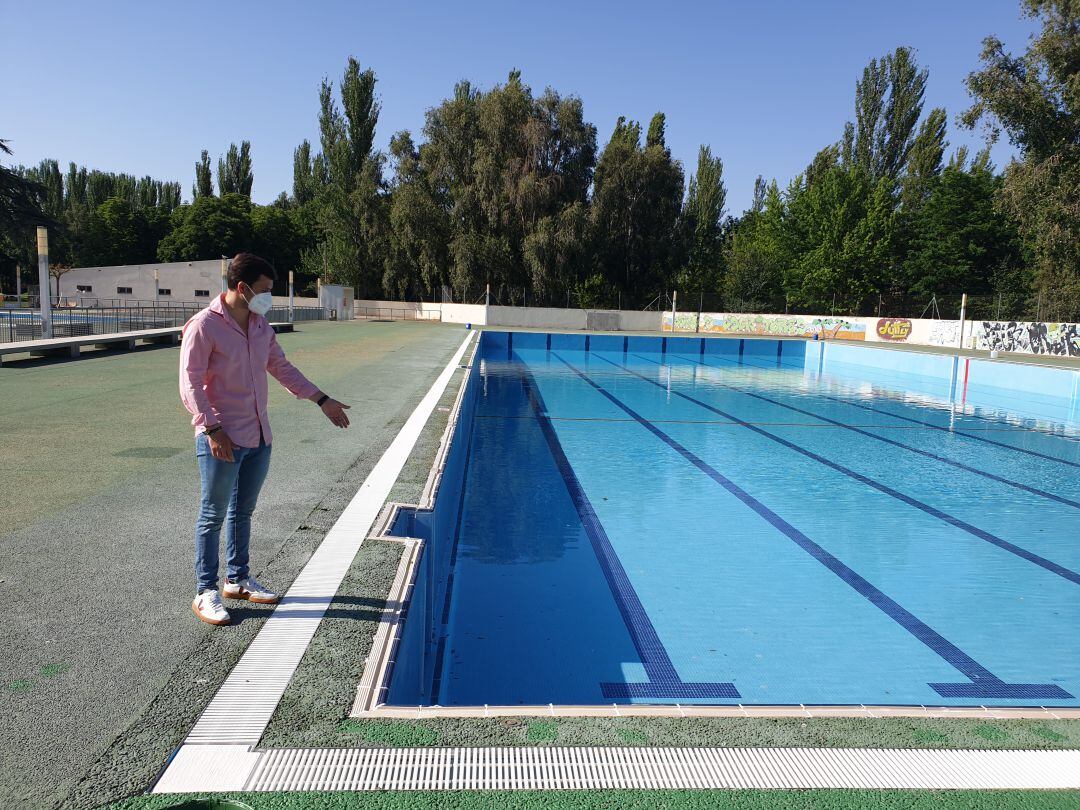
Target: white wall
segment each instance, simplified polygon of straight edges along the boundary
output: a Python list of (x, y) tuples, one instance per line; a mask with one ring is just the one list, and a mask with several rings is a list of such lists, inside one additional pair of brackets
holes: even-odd
[[(202, 261), (80, 268), (75, 268), (62, 275), (59, 281), (60, 296), (68, 299), (87, 298), (155, 301), (154, 270), (159, 272), (158, 288), (171, 291), (168, 295), (156, 296), (160, 302), (209, 302), (221, 289), (221, 260)], [(131, 294), (117, 293), (118, 286), (131, 288)], [(87, 292), (78, 292), (79, 285), (93, 288)], [(207, 291), (207, 296), (196, 296), (196, 290)], [(51, 281), (51, 292), (56, 293), (56, 281)]]
[(399, 318), (403, 311), (418, 319), (440, 320), (450, 323), (471, 323), (478, 326), (528, 327), (567, 330), (584, 330), (588, 328), (591, 315), (611, 315), (621, 331), (659, 331), (661, 312), (583, 310), (574, 308), (560, 308), (485, 306), (481, 304), (459, 304), (390, 301), (374, 299), (365, 299), (354, 302), (358, 313), (363, 314), (364, 310), (387, 310), (388, 317), (394, 310)]
[(488, 311), (487, 326), (529, 327), (582, 330), (587, 328), (586, 310), (557, 308), (523, 307), (489, 306)]

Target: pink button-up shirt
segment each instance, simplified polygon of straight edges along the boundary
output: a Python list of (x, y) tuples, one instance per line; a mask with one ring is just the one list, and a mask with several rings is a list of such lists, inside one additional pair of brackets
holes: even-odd
[(184, 326), (179, 372), (180, 393), (183, 404), (192, 415), (197, 435), (210, 425), (221, 424), (234, 445), (251, 448), (260, 446), (260, 436), (270, 445), (272, 438), (267, 412), (268, 385), (266, 372), (270, 373), (296, 397), (315, 400), (320, 390), (287, 360), (270, 325), (263, 316), (250, 313), (247, 334), (227, 311), (222, 293), (206, 308), (191, 318)]

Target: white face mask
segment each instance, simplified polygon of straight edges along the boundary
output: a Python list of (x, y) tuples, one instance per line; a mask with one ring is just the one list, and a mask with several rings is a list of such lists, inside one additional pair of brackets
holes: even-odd
[(264, 316), (273, 307), (272, 292), (265, 292), (257, 294), (249, 300), (245, 298), (249, 310), (257, 315)]

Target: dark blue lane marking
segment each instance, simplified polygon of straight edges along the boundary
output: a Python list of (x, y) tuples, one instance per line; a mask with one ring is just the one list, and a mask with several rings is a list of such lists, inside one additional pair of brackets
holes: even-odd
[[(1080, 502), (1024, 484), (934, 453), (914, 447), (860, 428), (798, 407), (787, 403), (764, 396), (730, 384), (714, 381), (718, 385), (731, 391), (788, 409), (903, 449), (1016, 488), (1080, 510)], [(634, 355), (640, 359), (661, 365), (650, 358), (640, 355)], [(689, 363), (697, 361), (675, 355)]]
[[(949, 427), (937, 425), (933, 423), (855, 402), (844, 398), (821, 393), (819, 396), (854, 407), (906, 421), (927, 426), (932, 429), (977, 440), (1009, 450), (1080, 468), (1080, 463), (1036, 451), (997, 441), (972, 433)], [(1067, 439), (1070, 437), (1060, 437), (1042, 431), (1020, 428), (1017, 432), (1033, 432), (1057, 438)], [(752, 366), (764, 370), (769, 370), (763, 366)], [(721, 362), (732, 362), (717, 358)]]
[(733, 683), (695, 683), (682, 681), (625, 571), (593, 507), (567, 458), (547, 413), (547, 409), (535, 380), (525, 363), (518, 360), (517, 365), (524, 391), (598, 561), (640, 660), (650, 680), (645, 684), (601, 683), (603, 697), (613, 699), (635, 697), (674, 698), (741, 698)]
[[(764, 437), (841, 473), (966, 532), (971, 535), (1039, 566), (1075, 584), (1080, 585), (1080, 574), (1012, 543), (855, 471), (726, 412), (708, 403), (673, 389), (671, 393), (732, 421)], [(600, 359), (616, 368), (666, 391), (666, 386), (628, 368), (596, 355)]]
[(598, 392), (755, 512), (868, 600), (944, 660), (970, 679), (971, 683), (928, 683), (942, 697), (969, 697), (1015, 699), (1073, 699), (1072, 695), (1056, 684), (1026, 684), (1006, 683), (818, 544), (684, 446), (628, 406), (558, 354), (552, 354)]

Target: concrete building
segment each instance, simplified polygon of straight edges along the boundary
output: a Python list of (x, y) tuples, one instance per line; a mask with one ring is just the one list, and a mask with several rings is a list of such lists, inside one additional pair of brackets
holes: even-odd
[(59, 278), (60, 297), (66, 301), (93, 303), (94, 298), (100, 301), (132, 301), (170, 303), (193, 302), (206, 304), (223, 289), (223, 272), (227, 262), (220, 259), (209, 260), (120, 266), (74, 268)]

